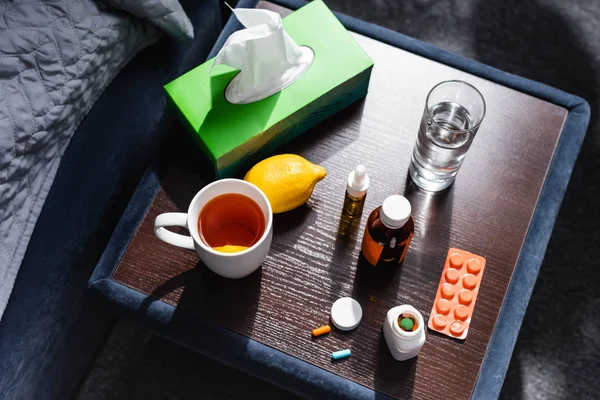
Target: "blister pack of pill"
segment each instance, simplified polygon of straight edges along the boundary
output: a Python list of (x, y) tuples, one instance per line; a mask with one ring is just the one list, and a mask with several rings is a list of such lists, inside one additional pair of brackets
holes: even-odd
[(430, 329), (458, 339), (465, 339), (470, 325), (486, 262), (484, 257), (462, 250), (451, 248), (449, 249), (431, 313), (428, 325)]

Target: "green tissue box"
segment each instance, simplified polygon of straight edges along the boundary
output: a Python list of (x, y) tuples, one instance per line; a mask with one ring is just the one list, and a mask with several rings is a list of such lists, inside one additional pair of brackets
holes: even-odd
[(213, 59), (208, 61), (164, 86), (169, 102), (192, 133), (215, 166), (217, 178), (231, 176), (265, 157), (273, 150), (366, 95), (373, 62), (322, 1), (317, 0), (306, 5), (283, 19), (284, 28), (297, 44), (311, 47), (315, 54), (314, 62), (307, 71), (289, 86), (276, 94), (256, 102), (247, 104), (231, 104), (225, 99), (224, 92), (230, 81), (240, 71), (224, 65), (216, 65), (211, 73)]

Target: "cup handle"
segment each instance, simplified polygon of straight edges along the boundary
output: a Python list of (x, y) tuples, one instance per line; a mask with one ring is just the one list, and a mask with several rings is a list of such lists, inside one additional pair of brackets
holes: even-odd
[(194, 241), (191, 236), (177, 234), (166, 229), (166, 227), (173, 226), (183, 227), (187, 229), (187, 213), (163, 213), (156, 217), (154, 225), (154, 234), (161, 240), (172, 245), (192, 250), (195, 250)]

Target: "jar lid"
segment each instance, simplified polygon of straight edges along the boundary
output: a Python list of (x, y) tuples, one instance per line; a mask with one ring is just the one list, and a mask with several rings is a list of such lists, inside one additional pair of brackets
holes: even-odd
[(334, 302), (331, 308), (331, 320), (335, 327), (341, 330), (346, 331), (352, 330), (358, 326), (362, 318), (362, 309), (359, 303), (355, 300), (349, 297), (342, 297)]
[(391, 229), (396, 229), (400, 228), (409, 220), (411, 213), (411, 204), (404, 196), (398, 195), (393, 195), (386, 198), (383, 203), (381, 208), (380, 215), (381, 220), (385, 226)]

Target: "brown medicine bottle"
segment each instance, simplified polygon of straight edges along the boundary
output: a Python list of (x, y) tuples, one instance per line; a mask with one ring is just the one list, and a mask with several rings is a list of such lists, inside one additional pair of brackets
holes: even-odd
[(414, 221), (411, 215), (411, 206), (409, 201), (405, 197), (398, 195), (394, 195), (386, 198), (382, 205), (374, 210), (368, 218), (362, 243), (362, 254), (369, 263), (375, 266), (380, 265), (397, 265), (403, 261), (414, 233)]

